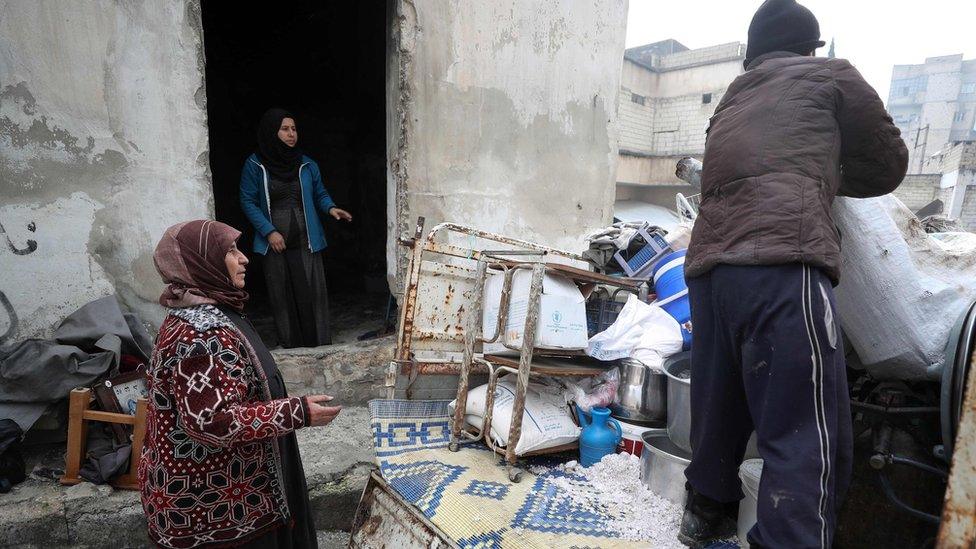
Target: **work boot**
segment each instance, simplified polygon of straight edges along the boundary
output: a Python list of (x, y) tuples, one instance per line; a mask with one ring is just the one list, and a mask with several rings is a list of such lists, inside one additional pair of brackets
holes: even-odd
[(678, 537), (679, 541), (685, 545), (694, 549), (700, 549), (715, 541), (729, 538), (737, 532), (737, 520), (733, 517), (737, 512), (737, 502), (729, 503), (718, 502), (696, 492), (688, 485), (688, 495)]

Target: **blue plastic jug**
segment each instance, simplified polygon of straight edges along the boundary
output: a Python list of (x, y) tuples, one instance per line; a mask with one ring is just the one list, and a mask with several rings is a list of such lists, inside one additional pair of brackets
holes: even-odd
[(622, 437), (622, 430), (620, 424), (614, 419), (610, 417), (610, 409), (602, 407), (593, 407), (590, 414), (593, 418), (589, 418), (582, 410), (577, 407), (580, 423), (583, 428), (580, 438), (580, 462), (584, 467), (588, 467), (601, 461), (604, 456), (615, 452)]

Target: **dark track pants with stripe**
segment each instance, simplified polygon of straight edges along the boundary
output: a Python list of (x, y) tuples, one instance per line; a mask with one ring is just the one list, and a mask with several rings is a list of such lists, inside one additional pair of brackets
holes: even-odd
[(835, 322), (832, 284), (820, 270), (799, 264), (772, 266), (742, 266), (720, 265), (700, 277), (688, 279), (693, 329), (691, 402), (691, 441), (694, 455), (685, 475), (695, 491), (720, 502), (732, 502), (742, 498), (738, 469), (752, 431), (756, 430), (759, 450), (764, 462), (758, 501), (758, 523), (749, 533), (749, 541), (763, 547), (780, 548), (831, 547), (837, 512), (850, 482), (852, 449), (850, 406), (840, 329)]

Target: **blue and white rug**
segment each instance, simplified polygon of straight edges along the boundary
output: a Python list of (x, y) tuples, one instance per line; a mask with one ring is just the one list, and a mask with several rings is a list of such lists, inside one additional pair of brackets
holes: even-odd
[[(561, 492), (566, 483), (587, 483), (582, 476), (552, 467), (557, 463), (550, 458), (535, 458), (519, 484), (509, 482), (504, 460), (481, 443), (466, 444), (458, 453), (447, 450), (450, 437), (448, 401), (373, 400), (369, 404), (377, 461), (384, 479), (395, 490), (463, 548), (526, 548), (581, 547), (594, 548), (649, 547), (649, 543), (623, 538), (613, 524), (621, 518), (612, 516), (604, 510), (581, 505)], [(677, 546), (677, 540), (673, 542), (658, 546)]]

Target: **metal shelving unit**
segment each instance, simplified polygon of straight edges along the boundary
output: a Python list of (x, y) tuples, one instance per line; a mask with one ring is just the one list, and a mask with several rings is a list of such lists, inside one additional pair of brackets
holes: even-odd
[[(584, 260), (576, 254), (455, 224), (438, 224), (422, 241), (423, 222), (421, 218), (414, 239), (402, 243), (412, 247), (412, 251), (399, 326), (396, 357), (388, 372), (387, 386), (392, 399), (398, 374), (411, 380), (422, 374), (459, 375), (456, 404), (449, 449), (456, 452), (464, 440), (483, 440), (498, 453), (503, 453), (508, 466), (508, 479), (516, 483), (521, 476), (515, 449), (520, 438), (528, 383), (532, 375), (579, 377), (598, 375), (607, 369), (586, 357), (537, 349), (535, 343), (544, 276), (548, 273), (571, 279), (579, 284), (606, 285), (638, 292), (642, 281), (612, 277), (553, 262), (557, 258), (579, 261)], [(511, 425), (505, 450), (496, 449), (490, 435), (494, 394), (499, 375), (513, 373), (517, 378)], [(507, 324), (514, 274), (521, 270), (531, 270), (532, 276), (521, 346), (516, 347), (505, 342), (502, 334)], [(487, 372), (489, 380), (485, 416), (479, 429), (472, 432), (463, 429), (470, 374)], [(505, 277), (493, 337), (483, 337), (484, 288), (488, 273), (493, 271)], [(480, 350), (485, 343), (495, 343), (500, 339), (506, 348), (516, 353), (515, 357), (482, 354)], [(439, 237), (460, 237), (467, 245), (438, 242)], [(574, 446), (563, 446), (540, 453), (564, 451)], [(509, 248), (502, 250), (488, 249), (499, 244)], [(485, 241), (485, 247), (477, 246), (477, 241)]]

